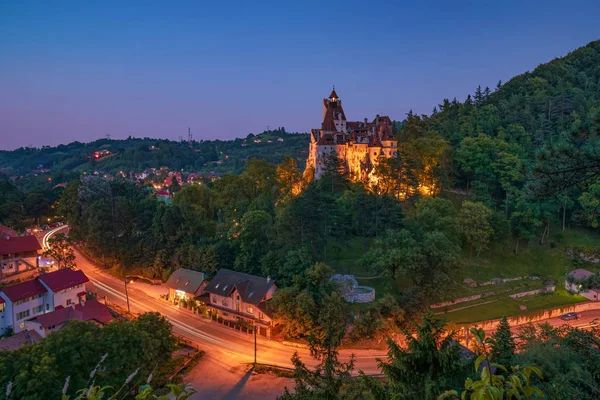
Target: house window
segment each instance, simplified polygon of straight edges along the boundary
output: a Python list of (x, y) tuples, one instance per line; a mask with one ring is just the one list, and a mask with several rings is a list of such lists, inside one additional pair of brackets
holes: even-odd
[(46, 304), (46, 311), (50, 311), (49, 310), (50, 305), (48, 304)]
[(213, 296), (212, 299), (212, 303), (216, 304), (217, 302), (216, 296)]
[(223, 299), (222, 301), (222, 305), (224, 306), (228, 306), (228, 304), (227, 299)]
[(37, 307), (35, 307), (33, 308), (33, 312), (34, 314), (41, 313), (43, 312), (44, 308), (44, 307), (45, 306), (41, 305)]
[(43, 328), (40, 324), (39, 330), (43, 330)]
[(249, 306), (247, 306), (247, 313), (253, 314), (253, 307)]
[(68, 306), (72, 304), (72, 303), (71, 299), (67, 299), (66, 301), (66, 305)]
[(261, 312), (259, 312), (259, 319), (262, 320), (264, 319), (264, 314)]
[(29, 317), (30, 313), (30, 310), (27, 310), (20, 312), (16, 314), (16, 319), (19, 320)]

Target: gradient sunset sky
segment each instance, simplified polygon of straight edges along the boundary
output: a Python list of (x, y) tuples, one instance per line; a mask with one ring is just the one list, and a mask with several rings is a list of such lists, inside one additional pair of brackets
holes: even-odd
[(320, 125), (322, 101), (334, 84), (350, 120), (360, 120), (382, 113), (400, 121), (411, 108), (418, 113), (428, 113), (446, 97), (462, 100), (478, 85), (494, 87), (499, 79), (505, 80), (600, 38), (600, 1), (410, 1), (209, 1), (49, 1), (0, 0), (0, 149), (94, 140), (109, 134), (114, 138), (133, 136), (178, 139), (190, 126), (195, 139), (228, 139), (262, 131), (268, 126), (303, 132)]

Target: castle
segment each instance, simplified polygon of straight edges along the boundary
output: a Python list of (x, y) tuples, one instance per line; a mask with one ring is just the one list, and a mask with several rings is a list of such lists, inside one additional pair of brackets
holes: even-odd
[(381, 158), (389, 158), (397, 156), (397, 141), (392, 134), (392, 120), (387, 116), (376, 116), (372, 122), (368, 122), (367, 118), (362, 121), (347, 121), (341, 101), (334, 88), (328, 98), (323, 99), (323, 121), (320, 129), (311, 129), (309, 154), (305, 174), (311, 174), (318, 180), (323, 174), (327, 157), (334, 151), (345, 164), (347, 172), (352, 180), (374, 183), (378, 180), (373, 171)]

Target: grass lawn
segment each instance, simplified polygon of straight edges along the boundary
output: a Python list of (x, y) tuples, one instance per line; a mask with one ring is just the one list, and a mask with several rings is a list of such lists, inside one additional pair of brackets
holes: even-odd
[[(503, 292), (500, 294), (487, 297), (474, 302), (459, 304), (451, 308), (460, 308), (466, 305), (494, 300), (493, 302), (445, 314), (449, 322), (458, 323), (466, 323), (517, 315), (531, 311), (561, 306), (586, 301), (583, 297), (569, 294), (563, 289), (565, 275), (574, 269), (581, 267), (568, 257), (564, 249), (571, 247), (600, 247), (600, 236), (593, 231), (582, 229), (568, 229), (563, 233), (558, 226), (553, 226), (551, 230), (552, 234), (545, 244), (521, 242), (519, 246), (519, 254), (514, 254), (515, 241), (511, 239), (503, 243), (494, 243), (491, 253), (482, 254), (478, 259), (474, 254), (471, 258), (468, 251), (463, 251), (458, 268), (450, 275), (455, 285), (449, 292), (449, 300), (485, 292)], [(360, 261), (373, 243), (374, 239), (353, 238), (344, 242), (329, 241), (327, 259), (321, 255), (321, 259), (341, 274), (351, 274), (357, 277), (372, 277), (375, 273)], [(558, 290), (552, 294), (532, 296), (517, 300), (509, 298), (509, 294), (542, 288), (545, 281), (553, 281)], [(380, 298), (388, 292), (389, 288), (381, 277), (374, 279), (357, 279), (360, 285), (373, 287), (376, 291), (376, 299)], [(500, 284), (470, 288), (462, 283), (467, 277), (481, 283), (496, 278), (512, 278), (521, 276), (525, 279)], [(405, 287), (407, 279), (400, 277), (394, 287), (401, 289)], [(586, 265), (582, 267), (600, 273), (600, 265)], [(528, 276), (539, 276), (540, 280), (529, 280)], [(527, 305), (527, 310), (521, 311), (519, 305)], [(359, 309), (365, 305), (354, 305)], [(433, 311), (443, 311), (441, 308)]]

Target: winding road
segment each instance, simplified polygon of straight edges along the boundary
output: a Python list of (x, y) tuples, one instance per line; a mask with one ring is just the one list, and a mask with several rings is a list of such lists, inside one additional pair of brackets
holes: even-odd
[[(154, 286), (136, 283), (127, 285), (131, 312), (140, 313), (151, 311), (159, 312), (169, 320), (173, 326), (173, 332), (187, 339), (210, 354), (211, 350), (219, 355), (219, 361), (233, 368), (245, 363), (254, 362), (254, 340), (252, 335), (239, 332), (176, 306), (158, 297)], [(116, 304), (121, 307), (127, 308), (124, 281), (104, 272), (75, 248), (77, 267), (85, 272), (95, 288), (90, 289), (98, 294), (98, 299), (102, 300), (105, 296), (109, 303)], [(259, 336), (257, 344), (257, 362), (285, 367), (292, 368), (291, 357), (296, 350), (307, 366), (314, 367), (318, 362), (311, 357), (307, 349), (291, 347)], [(386, 358), (385, 350), (340, 350), (340, 361), (347, 361), (353, 353), (355, 357), (355, 371), (361, 370), (368, 375), (380, 375), (377, 358)], [(46, 232), (42, 240), (42, 244), (46, 249), (49, 238), (54, 234), (67, 229), (67, 225)], [(161, 285), (165, 292), (169, 291), (165, 286)]]

